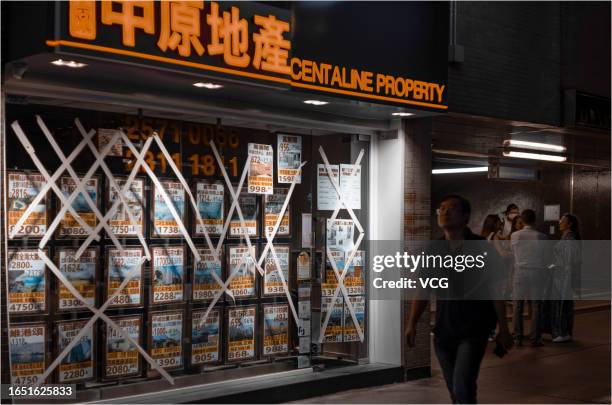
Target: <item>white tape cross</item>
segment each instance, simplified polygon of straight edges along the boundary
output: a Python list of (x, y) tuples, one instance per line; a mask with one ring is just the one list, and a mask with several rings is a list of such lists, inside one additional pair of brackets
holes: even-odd
[(40, 258), (44, 260), (47, 266), (72, 294), (72, 295), (83, 303), (93, 314), (92, 318), (88, 321), (84, 328), (72, 339), (70, 343), (58, 356), (46, 370), (35, 386), (40, 386), (61, 362), (65, 356), (69, 354), (70, 350), (79, 342), (81, 337), (86, 333), (88, 328), (99, 318), (115, 329), (132, 344), (133, 344), (146, 361), (166, 379), (173, 385), (175, 380), (161, 367), (156, 362), (140, 345), (137, 341), (133, 338), (104, 313), (106, 309), (112, 301), (127, 285), (131, 279), (139, 273), (139, 267), (146, 258), (142, 257), (139, 265), (132, 269), (124, 279), (120, 286), (111, 297), (108, 298), (102, 307), (98, 308), (87, 303), (83, 296), (78, 291), (41, 249), (38, 252)]
[[(141, 152), (137, 152), (133, 153), (137, 160), (132, 169), (125, 183), (118, 194), (124, 195), (132, 184), (140, 168), (140, 166), (144, 164), (144, 157), (152, 144), (152, 138), (148, 138), (145, 142)], [(119, 200), (115, 200), (113, 204), (104, 217), (102, 221), (99, 222), (93, 232), (81, 245), (77, 251), (76, 256), (78, 259), (93, 240), (95, 235), (97, 235), (101, 230), (104, 224), (108, 222), (115, 214), (119, 206), (120, 202)], [(151, 255), (145, 240), (140, 238), (142, 236), (140, 233), (139, 238), (144, 249), (145, 256), (147, 257), (147, 260), (151, 260)], [(126, 136), (124, 142), (132, 143)], [(130, 212), (129, 207), (125, 209)]]
[[(210, 145), (218, 165), (230, 192), (233, 201), (228, 216), (228, 225), (235, 208), (237, 212), (240, 220), (241, 227), (246, 229), (246, 224), (239, 202), (238, 197), (241, 191), (243, 183), (243, 179), (241, 177), (241, 183), (237, 191), (238, 195), (235, 192), (216, 147), (214, 141), (210, 141)], [(262, 277), (265, 273), (254, 254), (251, 250), (252, 246), (250, 238), (247, 232), (242, 236), (244, 237), (250, 253), (257, 269)], [(252, 156), (248, 155), (243, 172), (242, 177), (245, 177), (251, 162)]]
[[(115, 133), (108, 145), (106, 145), (98, 159), (95, 160), (93, 164), (82, 179), (80, 179), (70, 164), (66, 168), (75, 184), (75, 189), (65, 202), (62, 201), (63, 205), (61, 209), (38, 245), (40, 249), (44, 248), (67, 211), (79, 194), (82, 194), (89, 207), (94, 213), (99, 222), (102, 220), (103, 216), (85, 188), (86, 185), (106, 156), (111, 150), (119, 135)], [(40, 116), (37, 116), (37, 123), (59, 158), (63, 161), (66, 157)], [(109, 226), (105, 225), (104, 228), (109, 234), (109, 236), (117, 248), (124, 254), (123, 248)], [(90, 231), (84, 230), (87, 232), (93, 232), (90, 227)]]
[[(355, 326), (361, 342), (364, 340), (364, 335), (355, 314), (354, 308), (350, 301), (348, 292), (344, 284), (344, 279), (349, 267), (352, 263), (354, 258), (365, 235), (365, 233), (359, 221), (347, 201), (348, 201), (342, 193), (337, 180), (332, 174), (331, 167), (323, 148), (319, 146), (319, 151), (325, 165), (327, 174), (338, 196), (338, 203), (330, 219), (333, 222), (336, 218), (342, 206), (347, 210), (359, 232), (358, 239), (350, 253), (349, 258), (345, 263), (342, 273), (338, 271), (337, 264), (329, 249), (325, 249), (329, 260), (338, 283), (325, 318), (321, 328), (319, 343), (323, 341), (328, 323), (332, 313), (333, 307), (340, 291), (342, 293), (352, 320)], [(364, 153), (362, 148), (355, 162), (352, 175), (356, 175), (358, 169)]]
[[(67, 201), (62, 192), (57, 186), (56, 181), (71, 163), (79, 154), (86, 144), (84, 140), (79, 143), (75, 149), (56, 171), (51, 177), (36, 154), (35, 150), (31, 144), (17, 121), (14, 121), (11, 125), (15, 133), (34, 163), (38, 170), (47, 182), (41, 189), (17, 223), (10, 235), (11, 239), (15, 237), (17, 230), (27, 219), (31, 213), (45, 196), (51, 188), (63, 204)], [(68, 210), (78, 223), (88, 232), (93, 231), (89, 225), (85, 222), (70, 204)], [(94, 133), (90, 132), (87, 137), (91, 138)], [(98, 235), (96, 240), (100, 239)]]
[[(220, 250), (214, 248), (205, 226), (197, 205), (190, 188), (165, 146), (157, 134), (156, 132), (153, 137), (161, 151), (164, 155), (172, 170), (185, 190), (189, 198), (192, 208), (196, 214), (197, 220), (204, 230), (204, 235), (209, 249), (215, 256), (220, 263), (221, 261), (219, 254)], [(214, 280), (221, 286), (223, 286), (223, 281), (213, 270), (211, 274)], [(201, 261), (201, 257), (193, 245), (192, 251), (196, 260), (194, 266)], [(233, 298), (233, 294), (230, 290), (226, 290), (229, 296)], [(223, 290), (219, 293), (222, 294)]]
[[(115, 178), (106, 164), (102, 159), (95, 145), (88, 139), (86, 139), (88, 145), (96, 160), (96, 161), (100, 160), (100, 166), (104, 172), (110, 184), (110, 190), (116, 190), (116, 195), (120, 203), (123, 204), (125, 211), (127, 214), (130, 225), (137, 225), (137, 221), (134, 217), (127, 201), (125, 195), (134, 179), (135, 173), (130, 181), (130, 177), (122, 189), (117, 184)], [(108, 212), (100, 222), (99, 220), (99, 224), (94, 230), (94, 232), (98, 233), (103, 225), (104, 224), (108, 224), (108, 220), (114, 216), (117, 209), (114, 204), (109, 211), (113, 214), (109, 217)], [(150, 260), (150, 253), (142, 232), (137, 232), (137, 236), (144, 250), (146, 259)], [(82, 253), (92, 240), (88, 238), (89, 243), (85, 243), (80, 247), (75, 256), (78, 261)], [(86, 132), (79, 119), (75, 118), (75, 123), (81, 134), (85, 137)]]

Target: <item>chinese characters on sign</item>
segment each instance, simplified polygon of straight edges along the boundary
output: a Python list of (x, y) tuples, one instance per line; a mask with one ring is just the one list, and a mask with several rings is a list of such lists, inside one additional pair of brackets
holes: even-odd
[[(98, 38), (98, 22), (102, 26), (120, 26), (122, 46), (133, 48), (137, 47), (137, 32), (142, 31), (145, 35), (155, 36), (157, 48), (164, 53), (174, 52), (183, 57), (190, 57), (194, 53), (198, 55), (222, 56), (225, 64), (233, 67), (244, 68), (251, 67), (255, 70), (285, 75), (290, 75), (289, 51), (292, 43), (284, 37), (290, 34), (290, 23), (279, 19), (273, 15), (253, 15), (252, 22), (241, 16), (239, 7), (231, 6), (227, 11), (222, 11), (218, 2), (205, 3), (201, 1), (162, 1), (158, 4), (152, 1), (101, 1), (99, 9), (100, 13), (99, 20), (97, 14), (97, 3), (93, 1), (69, 1), (69, 35), (75, 39), (94, 40)], [(159, 27), (155, 26), (158, 17)]]
[[(185, 1), (71, 1), (62, 6), (58, 38), (47, 40), (48, 46), (63, 46), (77, 50), (115, 55), (114, 60), (127, 58), (166, 63), (182, 70), (198, 70), (262, 80), (281, 86), (376, 100), (397, 105), (425, 107), (437, 111), (446, 109), (447, 87), (443, 80), (431, 81), (409, 70), (396, 72), (367, 70), (348, 65), (343, 58), (326, 57), (321, 61), (316, 55), (325, 55), (325, 44), (321, 44), (321, 52), (301, 55), (302, 45), (294, 27), (300, 24), (299, 15), (255, 2)], [(376, 59), (377, 50), (358, 47), (358, 53), (369, 60)], [(352, 43), (348, 43), (341, 49), (331, 49), (332, 54), (351, 51)], [(346, 21), (333, 21), (342, 26)], [(352, 42), (360, 43), (358, 35)], [(379, 65), (386, 66), (383, 57)]]

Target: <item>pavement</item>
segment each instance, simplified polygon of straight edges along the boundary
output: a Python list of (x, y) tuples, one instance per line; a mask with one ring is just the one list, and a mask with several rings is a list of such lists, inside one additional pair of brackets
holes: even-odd
[[(501, 360), (492, 353), (493, 346), (491, 342), (482, 365), (478, 383), (478, 402), (483, 403), (611, 403), (611, 313), (609, 307), (606, 309), (576, 313), (573, 342), (553, 344), (545, 334), (544, 346), (536, 348), (527, 346), (515, 348)], [(432, 359), (432, 377), (418, 380), (363, 389), (350, 390), (324, 396), (309, 398), (295, 403), (422, 403), (431, 404), (448, 403), (450, 399), (435, 355)]]

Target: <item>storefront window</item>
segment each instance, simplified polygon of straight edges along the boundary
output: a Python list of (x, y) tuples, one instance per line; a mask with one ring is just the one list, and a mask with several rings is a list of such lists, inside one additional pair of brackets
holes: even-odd
[[(171, 119), (153, 111), (139, 110), (129, 114), (51, 106), (7, 104), (6, 111), (6, 230), (9, 235), (6, 270), (9, 346), (11, 383), (34, 385), (41, 382), (76, 383), (80, 393), (97, 389), (101, 383), (122, 384), (189, 377), (189, 385), (216, 381), (215, 371), (251, 367), (255, 374), (309, 367), (318, 363), (351, 364), (367, 359), (367, 293), (366, 282), (368, 207), (368, 143), (351, 134), (312, 136), (303, 131), (276, 133), (265, 130)], [(64, 357), (52, 371), (49, 367), (60, 355)], [(327, 175), (330, 168), (335, 182)]]

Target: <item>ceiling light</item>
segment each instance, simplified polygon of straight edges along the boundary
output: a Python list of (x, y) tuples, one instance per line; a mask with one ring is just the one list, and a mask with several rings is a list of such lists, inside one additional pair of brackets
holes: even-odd
[(200, 88), (204, 88), (214, 90), (214, 89), (218, 89), (223, 87), (222, 85), (209, 82), (198, 82), (193, 84), (193, 86)]
[(57, 59), (59, 60), (52, 61), (51, 63), (57, 66), (64, 66), (72, 68), (81, 68), (87, 66), (86, 64), (74, 61), (65, 61), (61, 59)]
[(511, 147), (515, 147), (527, 149), (532, 149), (545, 151), (556, 152), (564, 152), (568, 149), (564, 146), (544, 143), (524, 141), (520, 140), (508, 139), (510, 140), (504, 140), (503, 145), (506, 147), (510, 146)]
[(326, 101), (316, 100), (305, 100), (304, 103), (307, 104), (318, 106), (329, 104), (330, 103)]
[(559, 162), (564, 162), (568, 159), (565, 156), (541, 154), (524, 152), (514, 151), (507, 152), (503, 152), (503, 156), (506, 157), (518, 158), (527, 159), (548, 161)]
[(403, 112), (395, 112), (391, 114), (394, 116), (399, 116), (404, 117), (411, 116), (415, 115), (413, 113)]
[(438, 169), (434, 169), (432, 170), (432, 174), (447, 174), (464, 173), (468, 173), (487, 172), (488, 170), (488, 166), (483, 166), (481, 167), (472, 167), (458, 168)]

